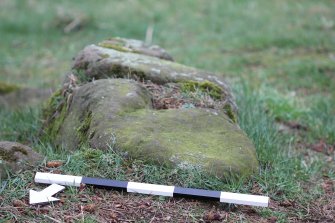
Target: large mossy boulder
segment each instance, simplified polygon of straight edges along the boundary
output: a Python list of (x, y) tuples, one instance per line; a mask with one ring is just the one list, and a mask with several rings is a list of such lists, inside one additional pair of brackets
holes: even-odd
[(128, 154), (133, 157), (147, 161), (185, 168), (199, 168), (219, 177), (238, 176), (249, 176), (259, 168), (253, 144), (239, 127), (237, 123), (237, 109), (230, 91), (226, 83), (214, 74), (189, 67), (167, 60), (160, 59), (157, 55), (144, 55), (137, 52), (131, 52), (124, 50), (118, 51), (116, 47), (104, 47), (100, 46), (92, 45), (87, 47), (76, 57), (72, 74), (67, 77), (64, 88), (56, 92), (50, 99), (44, 113), (45, 118), (44, 129), (46, 134), (56, 145), (73, 150), (78, 149), (82, 145), (87, 145), (93, 148), (104, 150), (113, 149)]
[(16, 142), (0, 141), (0, 179), (5, 179), (9, 173), (14, 173), (35, 167), (37, 165), (43, 160), (43, 156), (38, 153), (34, 151), (29, 147)]

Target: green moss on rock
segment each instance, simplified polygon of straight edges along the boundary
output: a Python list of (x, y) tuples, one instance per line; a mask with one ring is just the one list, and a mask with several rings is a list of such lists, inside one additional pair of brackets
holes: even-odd
[(237, 115), (233, 110), (230, 104), (226, 104), (224, 107), (224, 110), (226, 114), (234, 123), (238, 123), (238, 122), (237, 118), (238, 119)]
[(134, 112), (113, 120), (110, 124), (110, 130), (116, 135), (118, 148), (128, 152), (131, 156), (153, 162), (157, 162), (168, 165), (176, 165), (182, 167), (194, 167), (201, 168), (219, 177), (238, 176), (249, 176), (255, 172), (258, 168), (258, 162), (255, 153), (255, 149), (252, 143), (240, 129), (234, 124), (229, 119), (224, 113), (218, 113), (214, 110), (202, 109), (196, 109), (166, 110), (153, 111), (147, 110), (138, 110)]
[(1, 148), (0, 149), (0, 159), (3, 160), (12, 162), (17, 160), (17, 157), (13, 155), (17, 152), (19, 152), (24, 155), (28, 155), (28, 153), (26, 149), (22, 147), (18, 146), (13, 146), (11, 150), (5, 150)]
[(67, 105), (66, 98), (63, 96), (61, 88), (60, 90), (56, 91), (48, 100), (45, 104), (43, 108), (43, 112), (42, 113), (45, 120), (44, 126), (45, 138), (52, 140), (54, 140), (57, 136), (58, 132), (62, 125), (66, 115)]
[(81, 144), (86, 144), (88, 140), (89, 136), (89, 131), (91, 123), (92, 117), (92, 112), (88, 112), (84, 117), (82, 121), (81, 120), (81, 124), (77, 129), (77, 135)]
[(13, 155), (15, 153), (11, 151), (7, 151), (0, 149), (0, 160), (8, 161), (12, 162), (17, 160), (16, 159)]
[(110, 54), (99, 54), (100, 57), (104, 59), (107, 58), (111, 57), (108, 55)]
[(213, 99), (220, 100), (222, 99), (222, 89), (217, 85), (211, 82), (207, 81), (200, 82), (198, 81), (185, 81), (181, 83), (181, 87), (184, 92), (191, 92), (200, 91), (206, 93), (212, 97)]
[(131, 52), (133, 51), (125, 47), (120, 44), (112, 43), (108, 42), (104, 41), (106, 42), (102, 42), (97, 45), (105, 48), (107, 48), (112, 49), (123, 52)]

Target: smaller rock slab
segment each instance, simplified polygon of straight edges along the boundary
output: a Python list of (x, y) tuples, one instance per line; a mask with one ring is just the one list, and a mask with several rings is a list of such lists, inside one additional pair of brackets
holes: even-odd
[(16, 142), (2, 141), (0, 143), (0, 179), (3, 179), (7, 177), (7, 172), (13, 172), (15, 173), (33, 167), (43, 160), (43, 156), (40, 154), (36, 152), (29, 147), (22, 144)]

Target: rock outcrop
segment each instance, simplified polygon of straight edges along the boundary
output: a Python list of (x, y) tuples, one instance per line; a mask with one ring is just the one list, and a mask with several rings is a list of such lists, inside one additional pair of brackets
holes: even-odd
[(3, 179), (7, 177), (7, 173), (13, 173), (32, 168), (37, 165), (43, 160), (43, 156), (38, 153), (34, 151), (29, 147), (16, 142), (0, 141), (0, 179)]
[(147, 161), (185, 168), (200, 168), (218, 177), (239, 176), (249, 176), (259, 168), (253, 144), (239, 127), (237, 121), (237, 108), (229, 88), (224, 80), (212, 73), (176, 63), (167, 58), (161, 59), (167, 54), (165, 50), (160, 50), (155, 53), (148, 53), (137, 49), (129, 44), (116, 47), (111, 45), (116, 40), (109, 40), (97, 45), (90, 45), (80, 52), (75, 59), (72, 73), (67, 77), (63, 88), (58, 91), (50, 98), (47, 106), (44, 111), (45, 122), (44, 131), (56, 145), (73, 150), (84, 144), (93, 148), (105, 150), (112, 149), (128, 154), (133, 157)]

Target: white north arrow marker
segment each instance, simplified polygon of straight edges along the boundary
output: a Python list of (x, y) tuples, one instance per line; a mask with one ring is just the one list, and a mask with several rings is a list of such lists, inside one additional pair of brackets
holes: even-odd
[(50, 186), (39, 192), (38, 192), (34, 190), (30, 190), (29, 195), (29, 203), (32, 204), (48, 203), (49, 202), (58, 201), (59, 199), (52, 197), (55, 194), (63, 190), (64, 190), (65, 187), (57, 184), (52, 184)]

